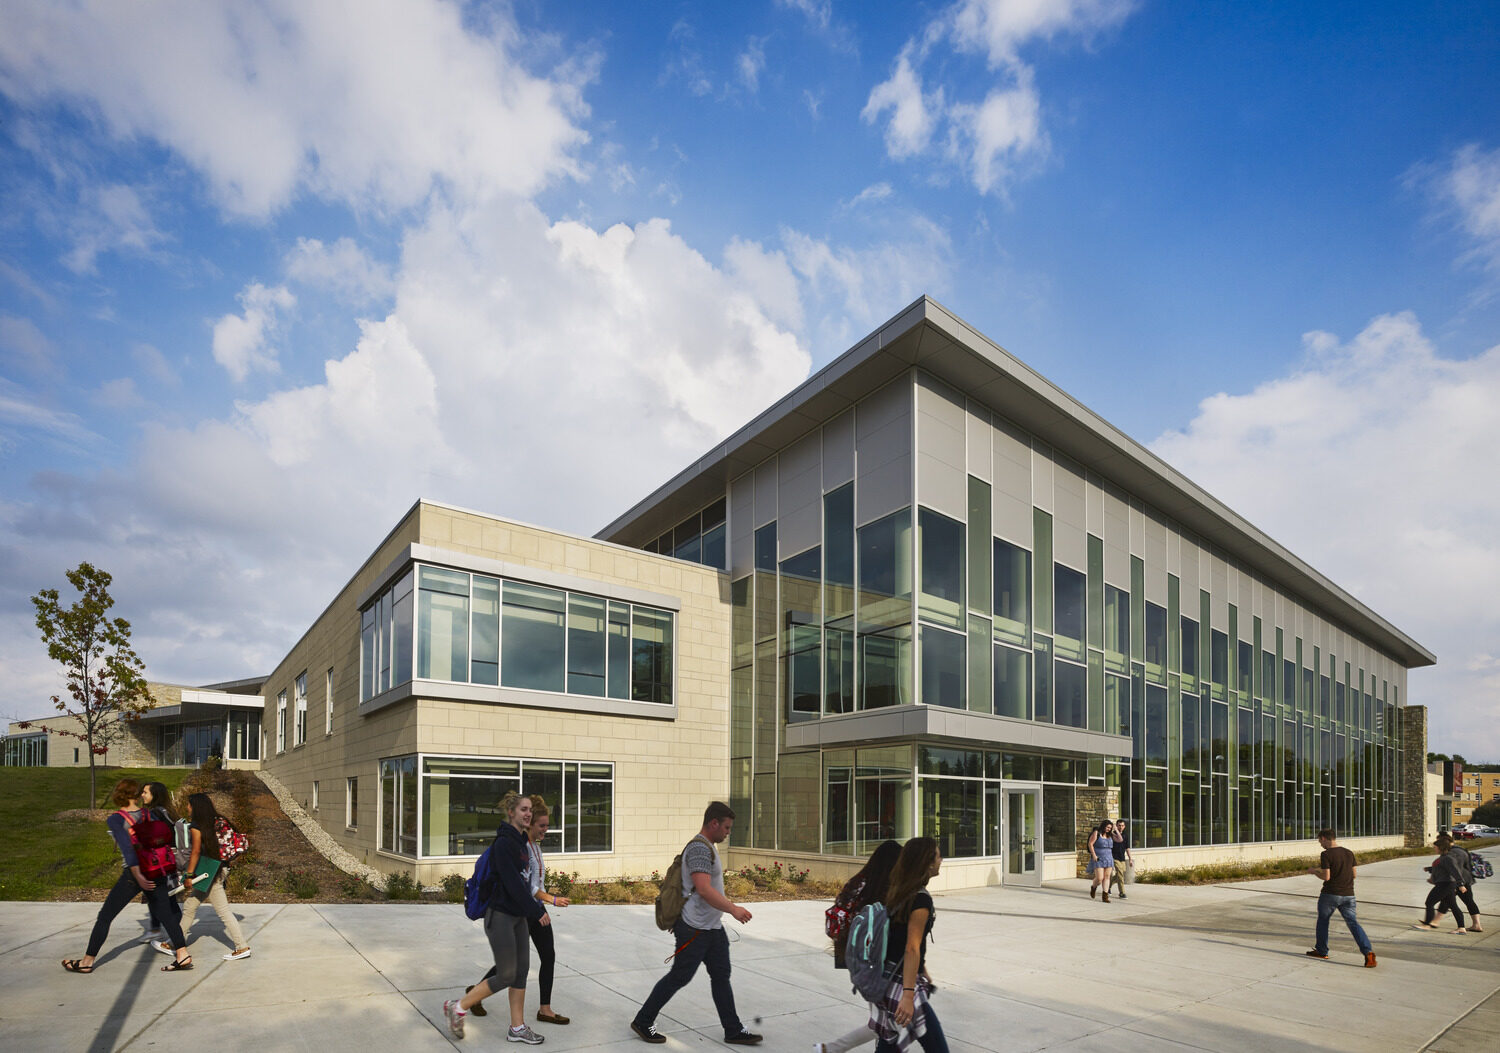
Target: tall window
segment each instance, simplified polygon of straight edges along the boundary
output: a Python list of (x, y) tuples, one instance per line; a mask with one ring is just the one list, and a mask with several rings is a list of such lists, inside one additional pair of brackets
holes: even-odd
[(307, 676), (305, 671), (298, 675), (295, 681), (295, 726), (294, 745), (299, 746), (306, 742), (307, 734)]
[(325, 728), (325, 735), (331, 735), (333, 728), (333, 668), (329, 667), (325, 675), (325, 713), (326, 717)]
[(994, 542), (994, 576), (993, 599), (994, 631), (999, 638), (1024, 647), (1030, 647), (1031, 555), (1029, 551), (997, 538)]
[(1061, 564), (1054, 564), (1054, 606), (1055, 648), (1058, 656), (1079, 661), (1084, 660), (1084, 649), (1086, 614), (1086, 575)]
[(287, 694), (285, 690), (278, 693), (277, 708), (276, 752), (279, 754), (284, 752), (286, 748), (287, 716)]
[(347, 777), (346, 782), (346, 826), (352, 829), (358, 827), (358, 777)]
[(381, 805), (379, 847), (383, 850), (403, 855), (416, 855), (417, 843), (417, 797), (416, 758), (412, 756), (382, 759), (380, 763), (381, 787), (380, 797)]

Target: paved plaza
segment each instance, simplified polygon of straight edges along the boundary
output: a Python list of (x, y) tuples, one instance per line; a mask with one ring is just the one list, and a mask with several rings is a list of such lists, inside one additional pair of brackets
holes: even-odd
[[(1479, 936), (1414, 930), (1425, 891), (1422, 857), (1360, 867), (1358, 913), (1376, 948), (1380, 967), (1368, 971), (1340, 919), (1333, 918), (1331, 961), (1309, 960), (1318, 882), (1309, 876), (1194, 889), (1141, 885), (1107, 906), (1089, 899), (1084, 880), (1051, 883), (1039, 889), (994, 888), (940, 894), (929, 966), (940, 988), (933, 1000), (954, 1051), (1445, 1050), (1495, 1048), (1500, 1032), (1500, 915)], [(484, 934), (454, 905), (235, 905), (255, 952), (251, 959), (225, 963), (226, 938), (211, 909), (200, 910), (194, 971), (176, 976), (157, 972), (168, 959), (139, 942), (145, 908), (133, 906), (120, 916), (92, 976), (67, 975), (57, 962), (83, 953), (97, 904), (0, 903), (0, 1047), (19, 1050), (245, 1049), (326, 1053), (506, 1048), (504, 1000), (495, 999), (487, 1019), (469, 1018), (467, 1038), (454, 1043), (442, 1023), (441, 1003), (478, 979), (488, 964)], [(736, 999), (746, 1025), (765, 1034), (764, 1050), (807, 1052), (815, 1040), (838, 1036), (863, 1021), (865, 1010), (833, 967), (822, 931), (822, 902), (751, 903), (755, 918), (743, 928), (730, 921)], [(554, 1009), (573, 1018), (570, 1026), (539, 1026), (548, 1050), (635, 1051), (646, 1048), (627, 1028), (635, 1009), (665, 969), (672, 942), (653, 925), (650, 907), (580, 906), (556, 912), (558, 955)], [(726, 1049), (702, 973), (658, 1018), (667, 1049)], [(1476, 889), (1482, 910), (1497, 901), (1489, 880)], [(534, 964), (527, 1019), (535, 1012)]]

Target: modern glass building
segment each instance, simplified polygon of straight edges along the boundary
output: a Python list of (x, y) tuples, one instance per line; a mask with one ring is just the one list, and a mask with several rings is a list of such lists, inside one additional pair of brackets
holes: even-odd
[[(663, 870), (712, 798), (728, 798), (738, 813), (729, 864), (791, 860), (831, 877), (851, 872), (880, 838), (930, 834), (942, 842), (944, 888), (1073, 876), (1088, 828), (1106, 815), (1135, 818), (1137, 859), (1147, 867), (1310, 850), (1315, 829), (1331, 823), (1354, 849), (1400, 843), (1422, 819), (1426, 711), (1407, 705), (1407, 669), (1432, 664), (1431, 653), (1200, 488), (933, 302), (923, 297), (590, 539), (418, 499), (258, 687), (259, 764), (345, 849), (372, 865), (430, 882), (468, 869), (493, 835), (503, 791), (541, 792), (555, 809), (548, 850), (586, 879)], [(197, 755), (223, 722), (226, 751), (238, 750), (236, 717), (184, 692), (180, 711), (163, 710), (157, 751)]]
[(1183, 476), (930, 300), (924, 297), (607, 527), (598, 537), (717, 567), (728, 575), (731, 609), (729, 797), (741, 817), (735, 841), (759, 850), (863, 856), (883, 836), (936, 835), (948, 859), (990, 862), (1012, 879), (1071, 870), (1086, 825), (1106, 813), (1134, 818), (1138, 848), (1193, 849), (1307, 839), (1329, 824), (1346, 837), (1400, 837), (1402, 721), (1407, 669), (1434, 663), (1431, 653)]

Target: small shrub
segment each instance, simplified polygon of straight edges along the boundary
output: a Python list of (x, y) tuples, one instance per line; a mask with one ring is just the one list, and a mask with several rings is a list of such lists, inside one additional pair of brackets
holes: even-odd
[(221, 771), (223, 764), (222, 758), (216, 755), (211, 755), (203, 761), (200, 767), (203, 772), (210, 773)]
[(579, 883), (580, 877), (578, 871), (566, 872), (559, 869), (550, 869), (546, 872), (544, 884), (547, 891), (552, 894), (571, 898)]
[(628, 903), (632, 901), (632, 885), (622, 880), (605, 883), (599, 889), (600, 902), (613, 904)]
[(793, 866), (788, 872), (788, 880), (793, 884), (801, 885), (806, 882), (810, 871), (806, 868), (799, 871)]
[(465, 876), (458, 873), (452, 873), (442, 877), (441, 886), (445, 901), (451, 903), (460, 903), (465, 901)]
[(277, 890), (305, 899), (316, 897), (321, 890), (315, 875), (302, 869), (289, 869), (279, 873), (275, 882)]
[(380, 893), (367, 879), (353, 875), (344, 875), (340, 883), (340, 890), (343, 896), (350, 898), (371, 899), (378, 898)]
[(410, 872), (404, 871), (399, 871), (387, 876), (385, 892), (387, 900), (419, 900), (421, 896), (421, 888), (415, 880)]
[(737, 899), (755, 891), (755, 884), (742, 872), (733, 872), (725, 875), (724, 880), (726, 894), (732, 899)]
[(231, 868), (226, 883), (226, 889), (231, 896), (238, 896), (248, 891), (256, 889), (258, 885), (258, 881), (255, 875), (248, 872), (242, 868)]

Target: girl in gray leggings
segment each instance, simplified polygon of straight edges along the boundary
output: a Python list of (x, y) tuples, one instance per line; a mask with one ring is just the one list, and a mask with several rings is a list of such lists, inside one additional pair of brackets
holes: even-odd
[(524, 1023), (525, 986), (529, 970), (529, 944), (528, 919), (541, 917), (543, 906), (532, 894), (529, 881), (529, 857), (526, 831), (531, 823), (532, 801), (512, 791), (503, 797), (499, 807), (508, 820), (500, 825), (490, 851), (495, 881), (483, 924), (494, 958), (494, 977), (480, 981), (459, 999), (444, 1002), (444, 1015), (455, 1038), (463, 1038), (468, 1010), (498, 989), (508, 988), (510, 1023), (507, 1041), (539, 1045), (544, 1039)]

